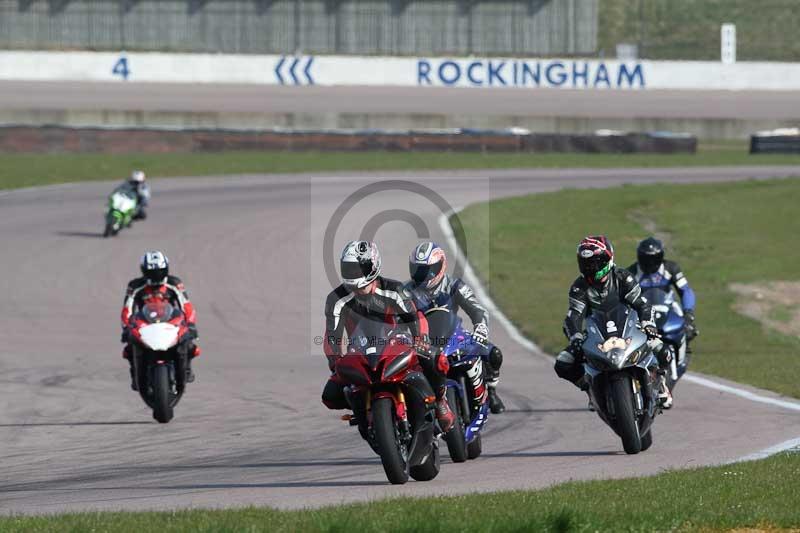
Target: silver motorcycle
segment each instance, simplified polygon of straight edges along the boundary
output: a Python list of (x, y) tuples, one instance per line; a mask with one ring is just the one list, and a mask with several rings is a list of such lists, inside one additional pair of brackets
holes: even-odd
[(661, 411), (658, 400), (658, 361), (654, 353), (659, 347), (660, 339), (648, 340), (647, 335), (639, 328), (639, 319), (635, 310), (623, 304), (619, 304), (607, 309), (594, 311), (587, 320), (587, 336), (583, 344), (585, 378), (590, 398), (600, 418), (620, 436), (626, 454), (636, 454), (649, 448), (653, 441), (652, 425), (656, 415)]

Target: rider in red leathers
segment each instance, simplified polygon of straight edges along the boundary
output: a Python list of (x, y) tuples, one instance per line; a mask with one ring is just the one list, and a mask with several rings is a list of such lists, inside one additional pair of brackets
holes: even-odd
[(129, 321), (135, 310), (140, 308), (149, 301), (155, 299), (165, 299), (183, 311), (188, 327), (193, 339), (189, 346), (187, 364), (187, 382), (194, 382), (195, 376), (191, 367), (191, 360), (200, 354), (200, 348), (193, 343), (197, 338), (196, 316), (194, 308), (188, 297), (183, 283), (178, 277), (169, 275), (168, 258), (161, 251), (148, 251), (141, 257), (140, 268), (142, 276), (134, 279), (129, 282), (121, 314), (122, 335), (120, 341), (126, 344), (121, 355), (129, 362), (131, 377), (131, 389), (137, 390), (133, 364), (131, 357), (131, 347), (129, 343)]

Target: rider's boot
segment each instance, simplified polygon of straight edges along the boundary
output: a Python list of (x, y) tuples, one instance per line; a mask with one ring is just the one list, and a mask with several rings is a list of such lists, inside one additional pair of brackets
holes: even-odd
[(135, 377), (135, 371), (132, 365), (131, 364), (130, 371), (131, 385), (131, 389), (134, 391), (138, 391), (138, 388)]
[(446, 397), (446, 387), (443, 387), (438, 393), (435, 408), (436, 416), (442, 431), (446, 433), (452, 428), (455, 422), (455, 416), (448, 403)]
[(505, 411), (505, 406), (503, 402), (497, 393), (496, 384), (494, 385), (488, 385), (488, 399), (490, 410), (493, 414), (497, 414), (501, 413)]
[(123, 349), (122, 354), (123, 358), (127, 360), (129, 364), (129, 368), (131, 383), (131, 389), (134, 391), (138, 391), (138, 389), (135, 377), (135, 371), (132, 359), (130, 355), (129, 347), (127, 344)]
[(486, 364), (486, 382), (488, 394), (488, 400), (491, 413), (498, 414), (505, 411), (505, 405), (497, 393), (497, 386), (499, 383), (499, 371), (493, 368), (491, 364)]
[(189, 357), (186, 362), (186, 382), (189, 383), (193, 383), (195, 380), (195, 375), (192, 369), (192, 365), (191, 363), (192, 359), (193, 358)]
[(670, 390), (667, 384), (667, 380), (666, 371), (660, 369), (658, 373), (659, 377), (659, 387), (658, 398), (660, 405), (662, 409), (666, 410), (670, 409), (673, 405), (673, 398)]
[(200, 355), (201, 352), (200, 347), (192, 343), (189, 347), (188, 356), (186, 362), (186, 383), (193, 383), (195, 380), (195, 374), (192, 369), (192, 360)]

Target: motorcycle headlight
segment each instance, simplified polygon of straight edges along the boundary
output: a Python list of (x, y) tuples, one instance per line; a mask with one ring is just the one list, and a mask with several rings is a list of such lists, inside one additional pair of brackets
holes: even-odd
[(628, 358), (625, 353), (625, 349), (619, 348), (615, 348), (606, 353), (609, 360), (615, 367), (620, 368), (624, 365)]
[(612, 337), (597, 345), (598, 350), (602, 353), (616, 366), (621, 367), (627, 358), (625, 356), (625, 352), (627, 348), (632, 342), (632, 338)]

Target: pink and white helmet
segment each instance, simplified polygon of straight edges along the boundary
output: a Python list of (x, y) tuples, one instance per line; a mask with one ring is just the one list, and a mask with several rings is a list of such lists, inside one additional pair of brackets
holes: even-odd
[(409, 270), (412, 281), (416, 285), (428, 289), (436, 288), (442, 281), (446, 273), (447, 263), (446, 255), (442, 247), (431, 241), (427, 241), (419, 244), (412, 252), (409, 259)]
[(381, 257), (377, 246), (374, 242), (366, 241), (351, 241), (343, 249), (340, 260), (341, 277), (345, 286), (352, 288), (362, 288), (367, 286), (379, 276), (381, 271)]

